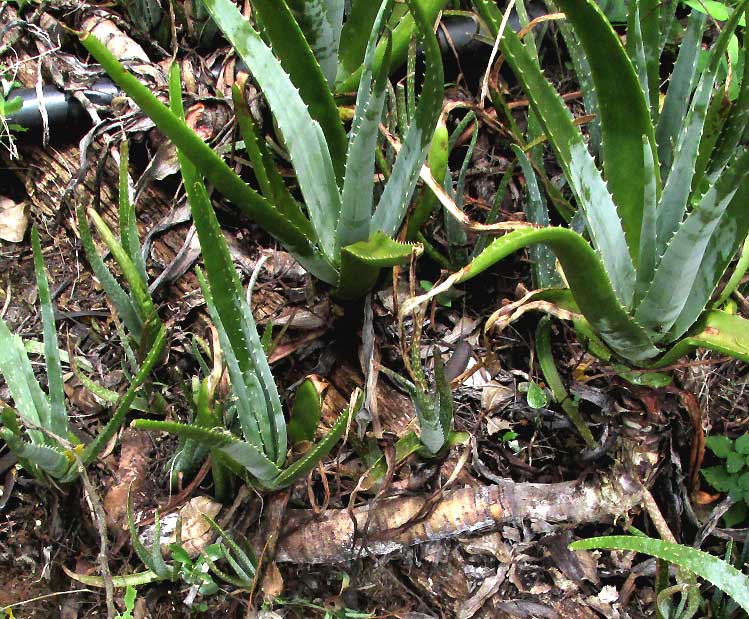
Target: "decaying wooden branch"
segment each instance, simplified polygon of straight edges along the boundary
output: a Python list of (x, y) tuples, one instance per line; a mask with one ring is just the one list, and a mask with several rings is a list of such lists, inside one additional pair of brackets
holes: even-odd
[[(357, 523), (357, 531), (362, 532), (369, 517), (367, 540), (362, 554), (387, 554), (411, 545), (491, 530), (504, 523), (521, 520), (539, 520), (551, 523), (577, 523), (609, 521), (626, 512), (641, 502), (642, 486), (634, 477), (625, 472), (595, 479), (551, 484), (517, 483), (510, 481), (490, 486), (465, 488), (449, 492), (421, 522), (417, 520), (413, 526), (400, 528), (420, 513), (425, 503), (424, 497), (398, 497), (377, 502), (374, 508), (363, 506), (352, 511)], [(352, 559), (360, 551), (361, 539), (357, 539), (354, 547), (354, 525), (348, 510), (329, 510), (316, 520), (309, 510), (287, 510), (288, 522), (276, 556), (276, 561), (300, 563), (337, 563)]]

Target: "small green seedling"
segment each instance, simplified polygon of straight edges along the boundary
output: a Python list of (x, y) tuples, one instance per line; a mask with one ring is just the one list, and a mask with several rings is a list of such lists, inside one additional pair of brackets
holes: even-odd
[(723, 516), (726, 527), (734, 527), (747, 521), (749, 515), (749, 433), (746, 433), (733, 440), (724, 435), (714, 435), (707, 438), (706, 445), (718, 458), (725, 461), (718, 465), (701, 469), (702, 475), (709, 484), (718, 491), (729, 494), (736, 502)]

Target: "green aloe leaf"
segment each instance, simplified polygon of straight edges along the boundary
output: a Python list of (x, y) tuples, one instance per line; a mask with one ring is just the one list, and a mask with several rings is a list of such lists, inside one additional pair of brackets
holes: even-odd
[[(637, 259), (642, 216), (643, 185), (644, 181), (641, 136), (646, 135), (653, 151), (653, 159), (657, 161), (657, 152), (649, 105), (638, 80), (636, 72), (617, 35), (601, 10), (593, 0), (557, 0), (557, 4), (562, 8), (586, 51), (599, 103), (604, 170), (608, 185), (621, 218), (633, 260)], [(645, 65), (643, 72), (647, 77), (650, 67)], [(643, 52), (643, 63), (650, 64), (646, 60)], [(655, 1), (646, 4), (656, 6)]]
[(59, 437), (67, 438), (68, 428), (68, 416), (64, 399), (62, 368), (58, 346), (53, 306), (43, 260), (39, 236), (36, 227), (33, 227), (31, 236), (35, 273), (41, 309), (45, 357), (49, 399), (49, 418), (44, 426)]
[(119, 155), (118, 212), (121, 243), (126, 253), (136, 268), (144, 284), (147, 285), (147, 279), (146, 268), (141, 251), (141, 246), (136, 224), (135, 204), (131, 204), (128, 178), (129, 160), (129, 145), (126, 139), (121, 142)]
[(370, 240), (357, 242), (341, 249), (340, 281), (335, 294), (344, 299), (352, 299), (359, 298), (369, 290), (375, 283), (381, 268), (390, 267), (407, 262), (413, 254), (416, 246), (397, 242), (387, 235), (377, 231)]
[(658, 257), (656, 253), (657, 239), (656, 224), (657, 214), (656, 210), (658, 197), (657, 192), (657, 184), (656, 163), (653, 159), (652, 152), (646, 136), (642, 136), (643, 144), (644, 176), (645, 174), (642, 224), (635, 291), (634, 306), (638, 305), (647, 292), (655, 276), (655, 270)]
[(141, 338), (143, 327), (143, 321), (133, 300), (117, 281), (99, 255), (94, 244), (85, 209), (80, 203), (77, 208), (77, 216), (82, 246), (89, 264), (107, 296), (112, 302), (126, 328), (137, 340)]
[(347, 430), (350, 421), (358, 412), (364, 399), (359, 393), (352, 404), (345, 409), (325, 436), (300, 458), (285, 469), (273, 480), (272, 488), (283, 488), (307, 474), (323, 458), (327, 455)]
[[(243, 99), (240, 87), (236, 83), (232, 89), (232, 95), (235, 113), (245, 145), (246, 150), (250, 158), (254, 172), (262, 193), (288, 220), (292, 222), (310, 239), (316, 239), (314, 229), (303, 213), (299, 203), (295, 200), (274, 163), (273, 157), (257, 130), (249, 110)], [(179, 72), (177, 65), (173, 65), (172, 76), (176, 73), (178, 81)]]
[[(326, 80), (329, 89), (333, 89), (338, 69), (338, 56), (343, 22), (344, 0), (288, 0), (289, 5), (292, 10), (302, 32)], [(285, 37), (282, 43), (286, 44), (287, 39)]]
[[(635, 270), (617, 209), (579, 130), (575, 125), (571, 114), (555, 89), (544, 76), (514, 32), (506, 28), (500, 46), (529, 99), (541, 122), (584, 215), (594, 245), (598, 250), (605, 265), (613, 287), (622, 305), (629, 306), (632, 300), (635, 281)], [(477, 11), (488, 25), (492, 36), (496, 36), (501, 20), (501, 15), (496, 5), (488, 0), (473, 0)], [(640, 142), (640, 159), (642, 146)]]
[[(373, 25), (382, 3), (372, 2), (368, 0), (352, 0), (351, 8), (346, 20), (343, 25), (340, 43), (336, 82), (341, 82), (354, 73), (363, 63), (367, 47), (368, 38), (373, 29)], [(356, 88), (355, 84), (352, 90)]]
[[(260, 36), (230, 0), (204, 0), (204, 4), (223, 33), (246, 64), (263, 93), (275, 118), (286, 143), (310, 217), (322, 250), (328, 256), (334, 256), (334, 233), (340, 213), (340, 198), (333, 162), (324, 133), (319, 122), (313, 119), (299, 91), (273, 52), (262, 40)], [(272, 14), (279, 19), (289, 7), (274, 2)], [(298, 41), (291, 31), (293, 49)], [(289, 16), (297, 32), (298, 27), (291, 16)], [(345, 150), (345, 139), (342, 145), (342, 154)]]
[(703, 348), (732, 356), (745, 362), (749, 363), (749, 321), (736, 315), (717, 310), (713, 310), (705, 313), (692, 329), (690, 334), (680, 340), (659, 359), (655, 367), (664, 367), (672, 364), (698, 348)]
[(372, 66), (376, 44), (388, 15), (393, 5), (392, 0), (388, 0), (382, 4), (374, 24), (364, 62), (364, 69), (359, 86), (354, 117), (350, 134), (342, 199), (341, 213), (336, 234), (336, 251), (339, 252), (341, 247), (360, 241), (365, 241), (369, 236), (370, 222), (372, 218), (375, 162), (379, 129), (385, 98), (389, 58), (387, 54), (379, 72), (373, 76)]
[(717, 181), (707, 192), (675, 233), (658, 266), (651, 286), (635, 313), (635, 319), (653, 334), (657, 341), (666, 338), (675, 340), (691, 327), (705, 307), (719, 280), (749, 230), (749, 218), (743, 198), (734, 199), (739, 189), (746, 186), (749, 173), (749, 152), (745, 152), (735, 159)]
[(87, 445), (82, 454), (81, 459), (85, 466), (92, 463), (123, 424), (138, 391), (150, 375), (157, 362), (160, 358), (166, 344), (167, 331), (164, 325), (160, 325), (151, 349), (146, 356), (136, 375), (130, 383), (127, 390), (120, 401), (113, 415), (102, 430), (91, 443)]
[[(442, 105), (444, 82), (444, 75), (439, 46), (432, 29), (429, 12), (425, 10), (419, 0), (407, 0), (410, 12), (414, 20), (418, 40), (424, 53), (425, 69), (425, 77), (415, 115), (403, 139), (400, 151), (382, 195), (371, 220), (370, 236), (379, 231), (390, 236), (395, 235), (401, 225), (412, 196), (422, 166), (426, 158)], [(395, 35), (392, 44), (395, 46)]]
[[(337, 52), (342, 20), (343, 0), (252, 0), (252, 4), (268, 37), (271, 47), (291, 81), (299, 90), (300, 97), (309, 108), (309, 115), (320, 124), (338, 180), (342, 181), (346, 149), (346, 135), (331, 91), (337, 68)], [(267, 98), (268, 96), (257, 72), (263, 66), (247, 64)], [(210, 0), (205, 3), (210, 12), (224, 10), (220, 1), (214, 8)], [(277, 114), (272, 101), (271, 112)], [(219, 27), (224, 28), (221, 22), (217, 20)]]
[[(527, 195), (526, 216), (529, 222), (548, 227), (550, 221), (547, 207), (539, 188), (535, 172), (531, 163), (527, 156), (518, 146), (513, 144), (513, 151), (518, 159), (525, 178)], [(543, 245), (534, 245), (529, 248), (529, 255), (531, 262), (531, 274), (534, 288), (542, 288), (561, 287), (562, 281), (556, 270), (556, 257), (550, 249)]]
[(117, 262), (128, 285), (133, 303), (142, 324), (144, 324), (155, 315), (155, 309), (145, 282), (123, 246), (116, 238), (107, 225), (96, 211), (89, 209), (89, 214), (100, 236)]
[(677, 138), (672, 168), (664, 187), (659, 204), (657, 225), (658, 253), (663, 255), (669, 242), (679, 226), (687, 207), (701, 142), (719, 66), (746, 2), (742, 2), (730, 20), (726, 23), (710, 53), (709, 63), (702, 73), (687, 116), (682, 122), (683, 128)]
[(673, 564), (703, 578), (730, 596), (744, 610), (749, 612), (749, 576), (744, 574), (722, 559), (692, 548), (666, 541), (637, 536), (607, 536), (576, 541), (569, 546), (574, 550), (583, 550), (600, 549), (633, 551), (653, 556)]
[(119, 61), (92, 35), (84, 32), (80, 38), (82, 44), (101, 64), (115, 83), (127, 93), (143, 111), (151, 117), (163, 133), (172, 140), (175, 144), (225, 196), (293, 252), (307, 256), (312, 253), (312, 245), (306, 235), (275, 209), (271, 203), (249, 187), (203, 140), (154, 96), (152, 92), (135, 77), (126, 71)]
[(0, 428), (0, 434), (5, 442), (14, 454), (21, 460), (25, 460), (32, 463), (51, 477), (58, 479), (64, 478), (68, 473), (71, 467), (71, 462), (63, 452), (51, 446), (27, 443), (7, 428)]
[[(406, 60), (410, 43), (414, 36), (419, 32), (420, 28), (415, 21), (412, 10), (402, 18), (392, 32), (392, 61), (391, 66), (395, 68), (400, 67)], [(421, 10), (425, 20), (429, 25), (430, 30), (438, 15), (448, 2), (448, 0), (414, 0), (414, 4)], [(344, 73), (344, 79), (336, 84), (336, 93), (347, 93), (355, 91), (358, 86), (362, 71), (362, 67), (358, 67), (353, 73)], [(385, 57), (387, 43), (382, 40), (378, 46), (374, 61), (374, 72), (378, 71)], [(356, 29), (356, 33), (369, 32), (366, 28), (366, 20), (363, 19)], [(368, 36), (360, 33), (359, 36)]]
[(306, 378), (296, 390), (295, 398), (287, 430), (290, 441), (296, 443), (313, 440), (321, 417), (321, 403), (320, 396), (313, 381)]
[(656, 136), (661, 167), (661, 176), (665, 180), (669, 174), (678, 137), (683, 127), (689, 104), (690, 95), (695, 77), (699, 55), (701, 48), (702, 34), (706, 19), (704, 15), (696, 11), (692, 11), (689, 17), (686, 32), (681, 42), (676, 62), (671, 76), (656, 130)]
[(545, 243), (554, 251), (562, 267), (574, 299), (580, 310), (595, 331), (615, 352), (632, 362), (643, 363), (655, 358), (660, 352), (643, 328), (635, 322), (620, 303), (599, 257), (582, 236), (566, 228), (548, 227), (550, 228), (517, 230), (498, 238), (460, 272), (459, 282), (465, 281), (479, 274), (503, 258), (533, 243)]
[[(38, 425), (48, 428), (50, 423), (51, 413), (49, 400), (42, 390), (36, 377), (20, 337), (11, 333), (4, 320), (0, 318), (0, 371), (13, 398), (16, 409), (22, 418), (27, 420), (34, 425)], [(29, 430), (29, 435), (33, 443), (42, 445), (47, 442), (45, 435), (40, 430)]]
[(236, 472), (238, 467), (247, 472), (262, 483), (265, 487), (270, 487), (280, 473), (280, 469), (257, 448), (248, 442), (240, 441), (229, 443), (213, 451), (229, 461), (227, 464)]

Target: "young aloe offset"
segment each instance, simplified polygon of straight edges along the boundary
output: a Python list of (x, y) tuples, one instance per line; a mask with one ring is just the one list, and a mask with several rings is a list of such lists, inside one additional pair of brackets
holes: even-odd
[[(635, 366), (666, 365), (698, 345), (749, 360), (749, 322), (719, 309), (711, 302), (721, 278), (748, 235), (749, 215), (745, 199), (749, 186), (749, 155), (739, 143), (749, 116), (749, 63), (745, 62), (739, 96), (721, 122), (709, 122), (711, 102), (722, 98), (723, 85), (716, 86), (716, 77), (731, 36), (746, 8), (743, 1), (722, 29), (686, 108), (673, 93), (685, 87), (680, 75), (692, 75), (704, 19), (692, 15), (662, 109), (649, 89), (657, 84), (661, 12), (670, 9), (654, 0), (632, 1), (627, 50), (594, 0), (557, 0), (587, 57), (598, 103), (603, 169), (599, 169), (590, 155), (583, 136), (563, 102), (515, 33), (505, 30), (500, 46), (507, 60), (520, 81), (565, 174), (582, 215), (589, 240), (570, 229), (554, 227), (518, 230), (495, 240), (465, 268), (451, 278), (451, 283), (470, 279), (513, 252), (540, 242), (551, 248), (559, 260), (571, 293), (562, 308), (580, 316), (577, 324), (600, 337), (618, 356)], [(477, 10), (495, 36), (502, 18), (496, 4), (487, 0), (473, 0)]]
[(99, 234), (120, 268), (129, 290), (125, 290), (118, 282), (96, 250), (93, 240), (86, 209), (80, 204), (77, 209), (80, 236), (85, 255), (104, 291), (112, 302), (125, 327), (143, 355), (150, 351), (162, 324), (148, 289), (147, 275), (136, 224), (135, 210), (129, 196), (128, 174), (129, 152), (127, 140), (121, 143), (119, 158), (119, 206), (118, 210), (120, 239), (118, 240), (98, 213), (93, 209), (88, 209), (88, 214)]
[(238, 89), (234, 91), (235, 110), (260, 191), (253, 190), (222, 161), (179, 117), (162, 104), (92, 36), (83, 34), (81, 40), (112, 77), (216, 188), (286, 246), (311, 274), (335, 286), (341, 299), (361, 297), (373, 286), (380, 269), (407, 261), (415, 248), (392, 240), (402, 223), (428, 150), (441, 107), (443, 76), (439, 47), (426, 12), (418, 0), (407, 0), (427, 66), (420, 98), (411, 124), (404, 136), (400, 151), (375, 208), (375, 154), (391, 53), (390, 36), (385, 34), (385, 55), (380, 66), (376, 62), (377, 43), (394, 6), (394, 0), (383, 1), (374, 19), (364, 58), (353, 123), (347, 139), (330, 91), (325, 85), (310, 47), (285, 0), (272, 3), (272, 8), (263, 0), (253, 2), (269, 34), (283, 30), (287, 39), (272, 51), (230, 0), (203, 0), (207, 10), (249, 68), (269, 104), (292, 161), (305, 207), (298, 203), (276, 169), (264, 141), (258, 135)]
[[(44, 346), (44, 355), (47, 375), (48, 393), (44, 393), (36, 377), (20, 337), (11, 333), (4, 321), (0, 318), (0, 373), (4, 378), (14, 401), (14, 408), (4, 406), (2, 412), (2, 425), (0, 435), (24, 468), (36, 477), (53, 479), (63, 482), (73, 481), (78, 473), (79, 460), (84, 466), (91, 464), (122, 425), (136, 395), (161, 355), (166, 339), (166, 330), (161, 325), (155, 336), (152, 347), (145, 356), (142, 365), (123, 396), (119, 400), (114, 414), (94, 441), (84, 446), (70, 430), (64, 396), (61, 357), (58, 347), (53, 305), (43, 261), (38, 233), (35, 227), (32, 231), (32, 243), (35, 271), (41, 306)], [(19, 423), (19, 416), (23, 425), (27, 426), (25, 432)]]

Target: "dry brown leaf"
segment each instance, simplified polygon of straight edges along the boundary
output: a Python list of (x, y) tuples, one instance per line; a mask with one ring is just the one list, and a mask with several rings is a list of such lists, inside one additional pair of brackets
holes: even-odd
[(29, 221), (26, 202), (17, 203), (4, 196), (0, 196), (0, 239), (10, 242), (19, 243), (23, 241)]

